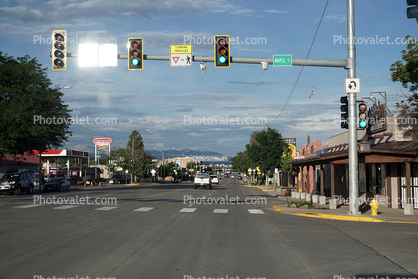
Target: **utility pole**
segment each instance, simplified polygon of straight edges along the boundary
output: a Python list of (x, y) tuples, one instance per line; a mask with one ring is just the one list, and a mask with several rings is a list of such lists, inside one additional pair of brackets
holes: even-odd
[[(349, 124), (348, 137), (349, 148), (348, 152), (349, 162), (349, 197), (350, 201), (349, 208), (349, 214), (356, 215), (360, 214), (359, 209), (359, 202), (358, 198), (359, 194), (358, 187), (358, 164), (357, 141), (357, 106), (356, 93), (348, 93), (348, 114)], [(347, 45), (347, 58), (348, 78), (356, 78), (356, 56), (355, 33), (354, 0), (347, 0), (347, 36), (348, 40)]]

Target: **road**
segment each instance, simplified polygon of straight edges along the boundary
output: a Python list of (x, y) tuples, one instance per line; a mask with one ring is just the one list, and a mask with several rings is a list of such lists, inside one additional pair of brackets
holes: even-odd
[[(182, 279), (201, 278), (269, 278), (357, 278), (366, 276), (376, 278), (418, 277), (418, 226), (409, 224), (368, 223), (326, 220), (290, 215), (270, 210), (272, 205), (280, 205), (278, 198), (267, 196), (257, 189), (243, 186), (238, 179), (225, 178), (211, 189), (194, 189), (191, 183), (133, 186), (118, 185), (59, 192), (44, 193), (40, 195), (0, 196), (0, 207), (1, 217), (0, 234), (2, 245), (0, 252), (0, 278), (10, 279), (41, 278), (115, 278), (119, 279), (142, 278), (177, 278)], [(64, 199), (69, 203), (77, 200), (79, 204), (65, 204)]]

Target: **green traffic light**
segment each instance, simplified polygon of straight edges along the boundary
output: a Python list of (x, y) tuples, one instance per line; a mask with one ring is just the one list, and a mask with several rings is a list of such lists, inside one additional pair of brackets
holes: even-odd
[(365, 128), (367, 126), (367, 122), (365, 120), (361, 120), (359, 123), (359, 125), (361, 128)]
[(134, 58), (131, 60), (131, 64), (135, 66), (137, 66), (139, 62), (140, 61), (136, 58)]
[(226, 57), (224, 56), (220, 56), (218, 60), (219, 60), (219, 62), (223, 64), (224, 63), (226, 62)]

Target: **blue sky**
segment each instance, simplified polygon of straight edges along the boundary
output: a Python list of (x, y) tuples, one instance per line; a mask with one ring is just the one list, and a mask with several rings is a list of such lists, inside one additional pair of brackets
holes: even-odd
[[(306, 58), (327, 0), (306, 1), (162, 0), (117, 1), (95, 0), (10, 1), (2, 0), (0, 6), (0, 51), (15, 57), (29, 55), (48, 68), (48, 75), (55, 85), (72, 87), (63, 90), (65, 103), (73, 110), (72, 117), (95, 119), (105, 122), (109, 118), (115, 118), (117, 123), (82, 125), (71, 125), (72, 134), (65, 148), (84, 150), (93, 148), (93, 138), (107, 136), (113, 139), (113, 146), (124, 147), (132, 130), (141, 130), (146, 149), (166, 150), (172, 148), (179, 150), (188, 148), (215, 151), (225, 155), (234, 155), (239, 150), (244, 150), (252, 131), (262, 129), (264, 124), (253, 124), (255, 117), (266, 120), (268, 125), (279, 130), (283, 137), (296, 138), (298, 146), (306, 144), (308, 135), (312, 136), (312, 101), (309, 96), (314, 86), (315, 116), (315, 139), (327, 143), (328, 137), (343, 132), (333, 118), (339, 117), (340, 97), (344, 95), (344, 81), (348, 71), (339, 68), (305, 67), (292, 96), (280, 116), (272, 122), (278, 116), (290, 94), (300, 72), (301, 66), (273, 67), (261, 74), (261, 65), (233, 64), (227, 69), (214, 68), (213, 63), (208, 63), (206, 73), (200, 69), (199, 62), (194, 62), (192, 67), (170, 67), (168, 61), (144, 61), (143, 71), (128, 71), (127, 60), (118, 59), (118, 67), (96, 68), (79, 68), (77, 58), (69, 58), (67, 71), (51, 71), (50, 40), (52, 30), (66, 29), (71, 42), (68, 46), (68, 52), (77, 53), (79, 41), (117, 42), (119, 54), (127, 54), (127, 39), (131, 37), (143, 37), (145, 54), (169, 55), (169, 44), (191, 43), (187, 38), (194, 38), (193, 54), (213, 56), (213, 44), (196, 43), (215, 35), (230, 35), (241, 43), (231, 45), (231, 56), (248, 57), (271, 57), (275, 54), (290, 54), (295, 58)], [(357, 49), (357, 77), (361, 78), (362, 93), (357, 98), (369, 96), (370, 92), (387, 91), (390, 111), (395, 112), (393, 105), (400, 100), (401, 85), (390, 80), (390, 65), (401, 59), (400, 51), (407, 47), (400, 40), (407, 35), (417, 36), (418, 26), (414, 20), (406, 18), (406, 1), (385, 0), (381, 1), (355, 0)], [(346, 18), (346, 1), (330, 1), (309, 58), (344, 60), (347, 56), (347, 45), (343, 42), (347, 35)], [(193, 119), (198, 123), (205, 120), (213, 124), (194, 124), (188, 119)], [(226, 118), (235, 119), (242, 123), (226, 122)]]

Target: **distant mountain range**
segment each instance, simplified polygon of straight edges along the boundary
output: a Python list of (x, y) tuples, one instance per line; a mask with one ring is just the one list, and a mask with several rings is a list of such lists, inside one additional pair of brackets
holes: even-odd
[[(177, 157), (183, 157), (202, 156), (217, 156), (221, 157), (225, 155), (215, 152), (202, 150), (198, 150), (184, 149), (179, 151), (177, 150), (162, 150), (165, 154), (164, 158), (167, 159)], [(159, 160), (161, 160), (162, 156), (161, 151), (155, 150), (145, 150), (149, 153), (154, 156)]]

